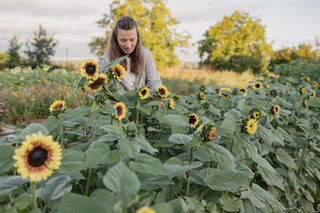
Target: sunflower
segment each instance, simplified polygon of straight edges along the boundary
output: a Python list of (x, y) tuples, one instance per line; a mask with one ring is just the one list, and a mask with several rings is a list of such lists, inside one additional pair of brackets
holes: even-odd
[(232, 91), (228, 88), (227, 88), (223, 87), (225, 88), (221, 88), (219, 94), (222, 98), (223, 97), (229, 98), (231, 96), (228, 94), (223, 93), (223, 91), (227, 91), (230, 92)]
[(103, 86), (104, 84), (108, 82), (108, 78), (106, 74), (101, 73), (101, 74), (98, 75), (88, 82), (87, 89), (88, 87), (89, 91), (94, 92), (100, 90)]
[(114, 65), (116, 66), (111, 67), (111, 69), (113, 77), (119, 81), (126, 76), (126, 72), (124, 67), (118, 63), (119, 64)]
[(62, 155), (61, 150), (60, 144), (56, 142), (53, 142), (52, 136), (45, 136), (40, 132), (37, 134), (27, 135), (25, 141), (23, 141), (21, 147), (16, 149), (13, 158), (16, 162), (13, 166), (18, 168), (17, 170), (20, 175), (24, 178), (29, 177), (30, 181), (33, 182), (45, 180), (53, 173), (53, 170), (58, 169), (61, 164)]
[(271, 108), (271, 112), (276, 115), (279, 115), (280, 111), (280, 106), (278, 105), (276, 105)]
[(263, 87), (261, 82), (256, 82), (253, 86), (254, 89), (261, 89)]
[(138, 95), (139, 95), (141, 99), (147, 99), (149, 96), (150, 92), (148, 88), (146, 87), (144, 87), (140, 89), (138, 93)]
[(238, 89), (239, 92), (243, 92), (243, 95), (241, 95), (245, 97), (247, 94), (247, 89), (243, 87), (242, 87)]
[(309, 97), (311, 99), (315, 97), (316, 95), (316, 93), (314, 92), (310, 92)]
[(98, 63), (93, 60), (89, 59), (91, 60), (86, 60), (81, 64), (80, 69), (81, 75), (89, 79), (89, 78), (93, 78), (94, 76), (98, 74), (99, 70), (99, 66)]
[(169, 92), (166, 86), (162, 85), (161, 85), (156, 88), (157, 94), (159, 97), (164, 98), (168, 96), (169, 94)]
[(125, 118), (126, 114), (126, 107), (124, 103), (123, 102), (119, 102), (115, 104), (114, 107), (116, 109), (117, 113), (116, 116), (114, 113), (113, 116), (120, 121), (124, 118)]
[(49, 110), (51, 113), (62, 113), (64, 112), (66, 108), (65, 103), (65, 101), (57, 100), (58, 101), (55, 101), (50, 105)]
[(306, 81), (309, 82), (310, 80), (309, 76), (308, 78), (307, 76)]
[(217, 128), (216, 127), (212, 127), (209, 132), (207, 139), (210, 140), (214, 140), (215, 137), (217, 132)]
[(304, 101), (303, 104), (304, 107), (307, 107), (308, 106), (308, 102), (306, 101)]
[(175, 99), (173, 100), (178, 100), (179, 99), (179, 95), (176, 94), (173, 98)]
[(306, 88), (301, 88), (300, 91), (301, 94), (305, 94), (306, 92)]
[(256, 131), (258, 127), (257, 121), (255, 119), (251, 119), (247, 121), (246, 124), (245, 129), (248, 134), (254, 134)]
[(201, 100), (205, 100), (206, 98), (204, 94), (202, 93), (204, 92), (200, 92), (199, 97)]
[(137, 210), (135, 213), (156, 213), (154, 210), (146, 206), (144, 207), (143, 207)]
[(276, 97), (278, 94), (277, 90), (273, 89), (269, 91), (269, 93), (272, 97)]
[(175, 105), (174, 99), (169, 99), (168, 102), (168, 106), (170, 109), (174, 109), (174, 105)]
[(43, 68), (43, 70), (47, 71), (51, 68), (47, 65), (44, 65)]
[(312, 85), (315, 87), (319, 86), (318, 85), (317, 81), (313, 81)]
[(193, 126), (193, 128), (196, 127), (199, 122), (199, 119), (196, 114), (189, 114), (188, 117), (188, 121), (192, 128)]
[(201, 85), (199, 89), (201, 90), (199, 91), (204, 91), (205, 90), (205, 86)]
[(253, 118), (255, 119), (259, 119), (260, 117), (260, 112), (256, 111), (253, 113)]

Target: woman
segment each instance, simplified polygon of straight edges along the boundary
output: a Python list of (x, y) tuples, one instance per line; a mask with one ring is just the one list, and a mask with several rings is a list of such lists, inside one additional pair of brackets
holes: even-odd
[(162, 84), (160, 76), (155, 64), (153, 57), (150, 51), (143, 47), (141, 43), (141, 39), (140, 35), (136, 21), (132, 18), (128, 16), (122, 16), (116, 23), (111, 36), (109, 40), (108, 49), (104, 55), (100, 57), (99, 62), (99, 67), (103, 67), (107, 64), (116, 59), (122, 56), (128, 55), (128, 57), (120, 63), (126, 70), (126, 76), (121, 80), (120, 84), (117, 84), (120, 94), (123, 94), (127, 91), (146, 86), (151, 90), (156, 90), (157, 87)]

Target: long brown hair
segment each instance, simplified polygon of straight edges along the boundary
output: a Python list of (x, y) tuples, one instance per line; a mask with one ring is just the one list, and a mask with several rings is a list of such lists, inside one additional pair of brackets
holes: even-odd
[[(140, 74), (142, 71), (144, 63), (144, 55), (142, 51), (142, 45), (139, 31), (138, 26), (135, 20), (129, 16), (123, 16), (119, 19), (118, 19), (116, 23), (108, 43), (109, 51), (109, 57), (111, 61), (120, 57), (126, 55), (121, 49), (118, 42), (117, 38), (118, 34), (118, 29), (127, 30), (136, 29), (137, 35), (137, 41), (136, 46), (133, 52), (129, 55), (131, 60), (130, 66), (131, 72), (132, 72), (136, 74)], [(124, 60), (121, 63), (122, 67), (123, 65), (127, 70), (127, 62), (128, 61)]]

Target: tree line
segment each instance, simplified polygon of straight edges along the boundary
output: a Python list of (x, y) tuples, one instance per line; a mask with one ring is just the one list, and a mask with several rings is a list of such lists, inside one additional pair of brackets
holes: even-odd
[[(107, 43), (112, 31), (114, 25), (117, 19), (124, 15), (132, 16), (138, 23), (143, 45), (151, 51), (158, 68), (173, 67), (179, 63), (178, 58), (174, 50), (179, 47), (184, 51), (191, 46), (197, 45), (200, 58), (199, 66), (215, 70), (230, 70), (241, 72), (251, 69), (255, 73), (263, 73), (272, 71), (275, 65), (289, 62), (298, 58), (306, 60), (310, 63), (319, 63), (320, 49), (319, 39), (316, 36), (316, 48), (309, 44), (301, 44), (297, 47), (283, 47), (282, 49), (274, 51), (271, 44), (266, 42), (265, 31), (265, 26), (261, 25), (261, 20), (257, 18), (249, 16), (246, 12), (235, 11), (232, 15), (223, 17), (222, 21), (214, 24), (203, 34), (204, 38), (195, 44), (191, 42), (191, 34), (187, 31), (181, 33), (177, 31), (177, 27), (180, 22), (176, 18), (172, 17), (170, 12), (166, 7), (165, 1), (159, 0), (126, 0), (122, 4), (120, 0), (114, 0), (110, 5), (110, 11), (97, 21), (98, 26), (105, 30), (105, 34), (100, 37), (93, 37), (89, 44), (90, 52), (98, 56), (102, 54), (106, 51)], [(39, 24), (39, 31), (34, 33), (31, 42), (26, 42), (27, 50), (23, 52), (28, 56), (27, 63), (34, 66), (44, 63), (50, 64), (50, 57), (54, 56), (55, 48), (58, 43), (53, 36), (48, 35), (43, 27)], [(5, 66), (10, 68), (19, 65), (21, 58), (19, 54), (20, 45), (15, 35), (10, 41), (9, 48), (7, 52), (8, 58), (5, 63)]]

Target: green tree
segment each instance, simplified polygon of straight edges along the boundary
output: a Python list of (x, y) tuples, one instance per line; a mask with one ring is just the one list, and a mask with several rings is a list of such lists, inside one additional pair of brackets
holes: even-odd
[(279, 50), (275, 51), (271, 59), (270, 60), (270, 70), (273, 70), (275, 65), (285, 63), (289, 63), (294, 60), (298, 59), (302, 59), (309, 63), (313, 63), (316, 64), (320, 62), (319, 59), (319, 54), (320, 56), (319, 50), (316, 45), (315, 49), (311, 44), (301, 44), (297, 46), (299, 47), (285, 47)]
[(6, 53), (10, 56), (9, 57), (7, 61), (5, 62), (5, 66), (9, 68), (12, 68), (20, 65), (21, 62), (20, 59), (19, 51), (22, 46), (23, 45), (18, 42), (18, 39), (16, 35), (14, 35), (12, 39), (9, 40), (9, 47)]
[(106, 51), (106, 45), (115, 23), (117, 19), (124, 15), (128, 15), (132, 17), (137, 21), (141, 35), (142, 40), (142, 44), (152, 52), (156, 64), (159, 68), (176, 66), (178, 64), (178, 60), (177, 56), (174, 52), (175, 48), (180, 47), (188, 47), (191, 43), (188, 41), (191, 39), (191, 35), (186, 31), (182, 33), (177, 32), (176, 27), (180, 22), (171, 16), (170, 12), (166, 7), (165, 3), (161, 0), (128, 0), (122, 3), (118, 0), (114, 0), (110, 6), (110, 13), (104, 15), (103, 19), (102, 19), (97, 22), (101, 28), (105, 28), (105, 33), (104, 37), (94, 37), (89, 44), (92, 53), (98, 56), (102, 54)]
[(258, 73), (267, 71), (269, 57), (273, 51), (272, 50), (272, 46), (266, 43), (265, 38), (265, 27), (261, 25), (260, 20), (253, 17), (249, 17), (249, 13), (235, 11), (232, 16), (224, 16), (223, 20), (210, 28), (204, 33), (205, 39), (198, 42), (199, 46), (198, 48), (201, 60), (201, 66), (208, 66), (217, 69), (224, 69), (238, 71), (240, 72), (251, 68), (254, 73)]
[(49, 62), (50, 57), (54, 55), (55, 53), (55, 48), (58, 43), (58, 41), (54, 39), (53, 35), (49, 36), (44, 28), (40, 25), (39, 26), (39, 30), (38, 32), (34, 32), (34, 34), (32, 38), (32, 42), (27, 41), (26, 46), (27, 46), (27, 50), (25, 52), (29, 60), (31, 65), (34, 66), (41, 64), (50, 64), (50, 60)]

